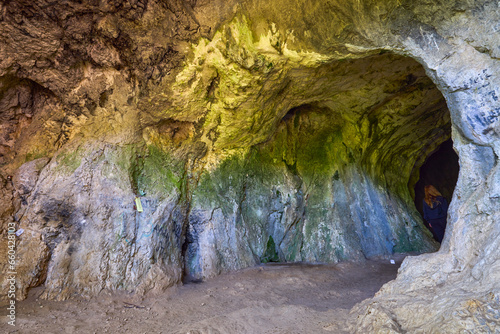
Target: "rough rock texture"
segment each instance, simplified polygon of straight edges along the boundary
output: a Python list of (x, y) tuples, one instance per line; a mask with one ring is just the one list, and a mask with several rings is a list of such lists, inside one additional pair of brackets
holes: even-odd
[[(270, 237), (276, 244), (276, 252), (282, 260), (330, 262), (391, 254), (395, 251), (420, 251), (432, 248), (423, 235), (413, 208), (406, 200), (409, 196), (406, 182), (412, 169), (414, 160), (408, 158), (422, 150), (416, 142), (445, 136), (448, 123), (447, 112), (440, 95), (418, 65), (400, 57), (386, 54), (367, 59), (326, 66), (315, 70), (326, 78), (325, 83), (310, 89), (288, 87), (282, 94), (292, 91), (304, 91), (320, 100), (312, 104), (303, 104), (290, 110), (279, 123), (273, 137), (247, 151), (225, 159), (216, 170), (204, 172), (193, 195), (191, 214), (193, 241), (188, 239), (192, 270), (206, 277), (225, 268), (233, 269), (256, 262), (265, 251)], [(358, 110), (355, 105), (363, 102), (363, 96), (371, 96), (372, 108)], [(305, 80), (308, 71), (301, 70), (302, 82), (297, 84), (306, 87), (313, 84)], [(219, 244), (225, 233), (231, 234), (232, 244)], [(383, 71), (386, 65), (397, 72), (393, 76)], [(414, 129), (417, 124), (426, 125), (416, 133)], [(381, 187), (390, 187), (392, 191), (388, 193), (381, 191)], [(228, 220), (220, 226), (213, 221)], [(356, 81), (356, 76), (363, 76), (363, 81)], [(402, 170), (408, 177), (400, 178)], [(209, 254), (202, 254), (202, 249), (207, 249)], [(390, 158), (400, 152), (398, 159)], [(427, 114), (430, 110), (434, 112), (431, 117)], [(340, 84), (343, 92), (338, 94)], [(395, 106), (402, 108), (394, 112)]]
[[(292, 0), (174, 1), (30, 1), (14, 0), (0, 4), (0, 187), (2, 237), (12, 221), (25, 231), (18, 239), (18, 298), (23, 299), (30, 287), (45, 284), (45, 298), (63, 299), (75, 294), (94, 295), (105, 289), (124, 289), (140, 293), (164, 289), (185, 279), (197, 279), (271, 260), (327, 262), (387, 255), (399, 251), (430, 251), (436, 248), (413, 206), (410, 190), (417, 181), (414, 173), (430, 153), (451, 136), (459, 156), (460, 174), (450, 209), (448, 231), (439, 252), (406, 260), (396, 280), (384, 287), (376, 297), (359, 305), (353, 312), (352, 332), (461, 331), (474, 327), (485, 332), (498, 329), (500, 202), (500, 149), (498, 36), (499, 4), (492, 1), (319, 1)], [(140, 198), (143, 213), (133, 205)]]

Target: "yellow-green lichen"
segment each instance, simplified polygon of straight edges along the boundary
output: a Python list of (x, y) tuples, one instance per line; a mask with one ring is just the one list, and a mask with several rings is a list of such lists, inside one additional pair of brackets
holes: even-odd
[(33, 161), (34, 160), (48, 156), (48, 153), (44, 151), (39, 151), (41, 152), (28, 152), (25, 157), (25, 162)]
[(71, 174), (75, 172), (81, 164), (83, 158), (85, 154), (85, 150), (80, 146), (76, 149), (72, 150), (68, 150), (58, 154), (56, 160), (58, 163), (58, 169), (66, 173)]
[(131, 171), (131, 178), (137, 186), (137, 191), (138, 195), (156, 195), (160, 197), (166, 197), (173, 192), (179, 192), (182, 184), (182, 180), (184, 173), (184, 166), (183, 162), (176, 159), (169, 153), (156, 146), (150, 145), (147, 149), (143, 157), (138, 157), (134, 167)]

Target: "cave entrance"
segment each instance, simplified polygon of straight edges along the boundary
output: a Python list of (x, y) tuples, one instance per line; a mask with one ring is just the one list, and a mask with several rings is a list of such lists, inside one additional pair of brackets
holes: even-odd
[[(444, 142), (435, 150), (428, 155), (424, 163), (419, 169), (419, 178), (414, 187), (414, 200), (416, 208), (423, 218), (424, 214), (423, 209), (423, 201), (425, 196), (424, 191), (424, 187), (427, 185), (432, 185), (437, 188), (444, 198), (450, 203), (458, 179), (459, 169), (458, 156), (453, 148), (453, 143), (451, 139), (449, 139)], [(424, 224), (428, 229), (430, 225), (424, 219)]]

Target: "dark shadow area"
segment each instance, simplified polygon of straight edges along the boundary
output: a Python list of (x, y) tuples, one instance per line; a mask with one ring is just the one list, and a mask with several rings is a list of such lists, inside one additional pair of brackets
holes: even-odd
[[(458, 156), (453, 148), (453, 143), (451, 138), (440, 145), (439, 148), (428, 157), (425, 162), (420, 168), (420, 177), (414, 188), (415, 192), (415, 205), (420, 214), (423, 216), (423, 210), (424, 188), (427, 185), (434, 185), (446, 199), (450, 203), (458, 178), (459, 170)], [(423, 223), (428, 227), (427, 221)]]

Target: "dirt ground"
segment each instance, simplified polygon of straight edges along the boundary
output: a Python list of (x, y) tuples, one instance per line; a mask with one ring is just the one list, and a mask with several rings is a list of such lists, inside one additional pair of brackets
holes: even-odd
[[(396, 264), (391, 264), (389, 259), (367, 261), (363, 263), (341, 263), (334, 265), (285, 264), (267, 264), (222, 275), (201, 283), (191, 283), (168, 290), (164, 294), (140, 298), (125, 294), (102, 293), (99, 297), (89, 301), (76, 299), (60, 302), (37, 299), (43, 288), (32, 289), (28, 299), (17, 303), (17, 327), (8, 326), (3, 315), (0, 332), (13, 333), (186, 333), (194, 334), (209, 333), (288, 333), (342, 333), (342, 321), (355, 304), (374, 295), (384, 283), (394, 279), (404, 255), (393, 255)], [(7, 314), (3, 303), (1, 315)]]

